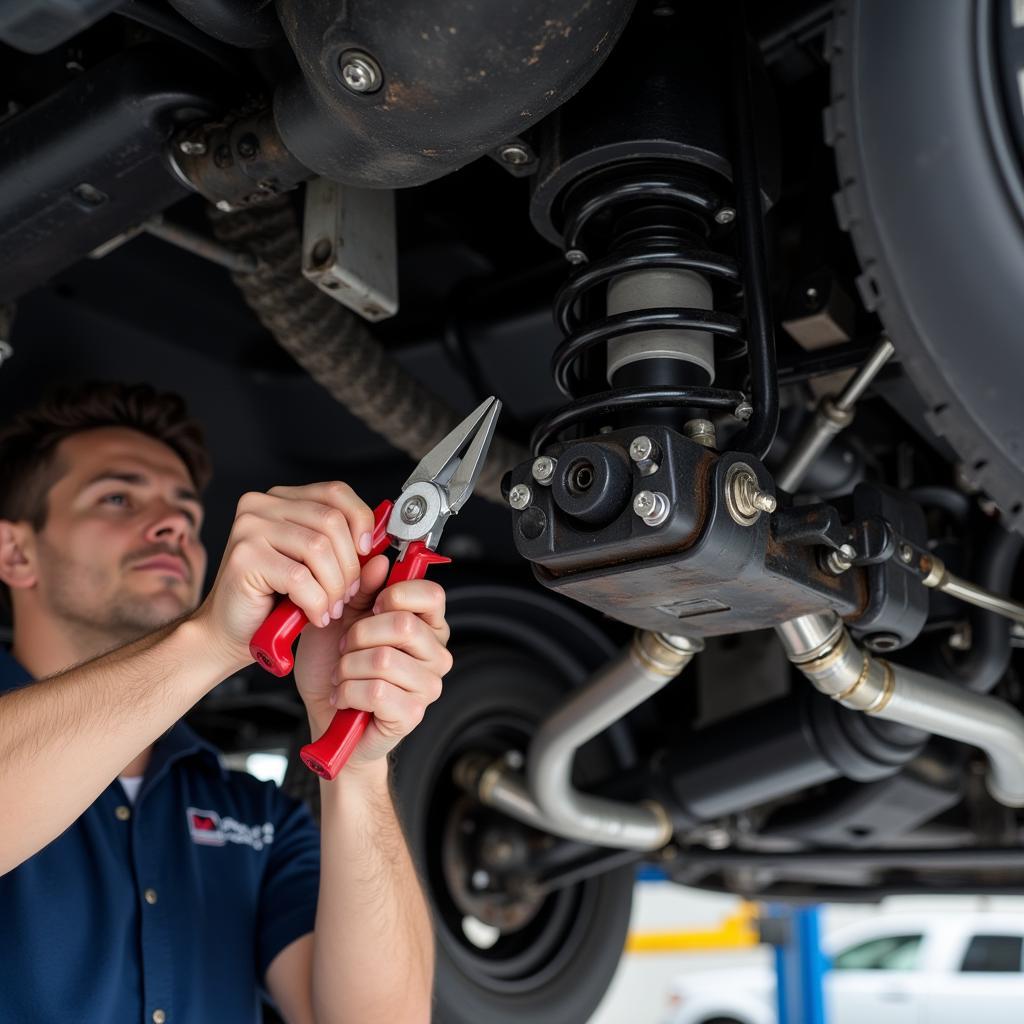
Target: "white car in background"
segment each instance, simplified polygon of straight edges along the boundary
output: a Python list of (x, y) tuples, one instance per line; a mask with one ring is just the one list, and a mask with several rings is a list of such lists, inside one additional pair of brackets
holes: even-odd
[[(952, 911), (948, 913), (887, 914), (833, 931), (822, 943), (832, 965), (824, 980), (828, 1024), (1019, 1024), (1024, 1021), (1024, 914)], [(670, 1008), (660, 1024), (777, 1024), (774, 973), (766, 968), (681, 973), (673, 980), (668, 999)]]

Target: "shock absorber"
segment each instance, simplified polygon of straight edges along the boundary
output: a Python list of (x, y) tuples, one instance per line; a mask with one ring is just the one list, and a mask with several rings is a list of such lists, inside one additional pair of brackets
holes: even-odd
[[(538, 230), (561, 245), (573, 270), (555, 299), (555, 318), (566, 337), (552, 357), (556, 386), (571, 402), (535, 430), (532, 447), (538, 454), (559, 436), (616, 425), (664, 423), (714, 445), (709, 416), (723, 411), (751, 421), (731, 446), (762, 458), (774, 434), (777, 412), (772, 339), (766, 296), (761, 220), (764, 196), (775, 174), (759, 175), (755, 159), (747, 48), (741, 24), (722, 24), (720, 11), (684, 11), (662, 3), (640, 6), (625, 37), (597, 77), (548, 125), (531, 212)], [(737, 41), (733, 59), (718, 44), (729, 37)]]

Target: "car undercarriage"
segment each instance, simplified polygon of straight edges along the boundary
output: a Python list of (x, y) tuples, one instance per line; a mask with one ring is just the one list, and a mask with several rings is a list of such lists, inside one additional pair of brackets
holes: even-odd
[[(477, 493), (443, 540), (454, 663), (443, 697), (395, 757), (394, 787), (438, 926), (440, 1021), (584, 1020), (602, 996), (621, 953), (636, 864), (655, 861), (674, 881), (758, 898), (864, 900), (895, 892), (1019, 892), (1023, 880), (1024, 706), (1016, 650), (1024, 641), (1018, 570), (1024, 524), (1024, 424), (1018, 394), (1024, 359), (1024, 14), (1003, 0), (726, 3), (610, 0), (462, 3), (40, 0), (0, 5), (0, 391), (8, 414), (62, 379), (135, 378), (181, 392), (208, 429), (217, 474), (208, 494), (207, 545), (218, 551), (242, 491), (329, 478), (348, 480), (371, 505), (471, 407), (494, 393), (505, 407)], [(254, 667), (217, 687), (190, 720), (227, 751), (297, 750), (304, 722), (298, 697)], [(315, 781), (294, 759), (286, 785), (315, 803)]]

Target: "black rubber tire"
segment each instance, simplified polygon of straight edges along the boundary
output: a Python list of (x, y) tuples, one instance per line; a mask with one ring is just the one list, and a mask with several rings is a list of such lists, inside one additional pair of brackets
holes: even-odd
[(610, 983), (623, 949), (631, 910), (634, 876), (631, 866), (584, 881), (557, 898), (571, 901), (557, 940), (557, 953), (531, 977), (517, 978), (513, 984), (490, 980), (483, 971), (475, 972), (460, 955), (460, 938), (438, 910), (438, 870), (431, 867), (432, 803), (444, 789), (452, 755), (475, 722), (494, 714), (533, 724), (554, 707), (567, 685), (549, 668), (515, 650), (496, 646), (458, 652), (453, 670), (446, 679), (444, 699), (431, 707), (423, 722), (399, 747), (394, 769), (394, 790), (409, 844), (434, 911), (437, 959), (434, 1024), (521, 1024), (582, 1024), (589, 1019)]
[(858, 283), (865, 304), (878, 313), (908, 372), (928, 406), (927, 422), (962, 457), (964, 475), (994, 498), (1015, 530), (1024, 527), (1024, 421), (1019, 392), (1024, 374), (1024, 173), (1001, 105), (995, 46), (995, 0), (839, 0), (827, 48), (832, 65), (832, 103), (825, 120), (826, 139), (834, 146), (840, 182), (835, 204), (841, 227), (849, 230), (864, 273)]

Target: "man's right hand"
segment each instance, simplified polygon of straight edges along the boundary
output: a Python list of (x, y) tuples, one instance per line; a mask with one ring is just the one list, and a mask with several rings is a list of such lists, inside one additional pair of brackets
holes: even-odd
[(314, 626), (323, 627), (342, 615), (346, 602), (358, 591), (360, 576), (359, 555), (369, 552), (374, 521), (371, 509), (343, 482), (329, 482), (296, 487), (274, 487), (268, 493), (250, 492), (241, 497), (222, 561), (210, 594), (191, 618), (204, 628), (209, 637), (239, 668), (251, 662), (249, 641), (276, 604), (277, 595), (286, 595), (303, 611)]

